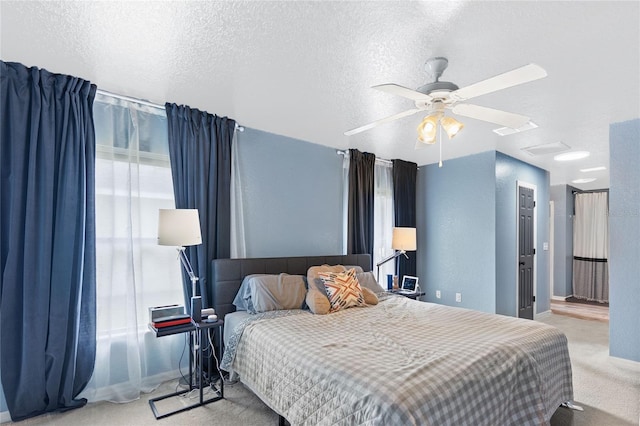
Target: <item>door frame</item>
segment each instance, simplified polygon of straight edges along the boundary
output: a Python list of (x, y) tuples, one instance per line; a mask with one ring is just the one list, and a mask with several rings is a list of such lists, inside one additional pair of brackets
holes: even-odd
[(519, 188), (521, 187), (531, 189), (533, 190), (533, 200), (535, 204), (533, 215), (533, 248), (535, 252), (533, 259), (533, 307), (533, 317), (536, 318), (537, 314), (536, 310), (537, 304), (537, 259), (539, 252), (537, 246), (537, 241), (538, 237), (537, 232), (537, 211), (539, 206), (537, 199), (537, 186), (528, 182), (517, 180), (515, 189), (516, 209), (516, 247), (514, 260), (515, 270), (515, 288), (516, 292), (515, 303), (515, 311), (516, 317), (518, 317), (519, 289), (519, 236), (520, 232), (519, 223)]
[(550, 300), (554, 299), (554, 257), (555, 235), (555, 204), (553, 200), (549, 200), (549, 239), (548, 246), (549, 268), (549, 298)]

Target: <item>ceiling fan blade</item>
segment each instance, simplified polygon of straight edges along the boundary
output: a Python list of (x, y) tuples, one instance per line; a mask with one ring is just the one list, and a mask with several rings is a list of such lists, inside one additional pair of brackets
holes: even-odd
[(396, 95), (416, 101), (430, 101), (432, 98), (428, 95), (405, 87), (395, 84), (384, 84), (380, 85), (372, 86), (372, 88), (385, 92)]
[(348, 136), (368, 130), (379, 125), (399, 119), (408, 116), (415, 114), (417, 112), (422, 110), (414, 108), (397, 114), (380, 119), (360, 127), (344, 132), (344, 135)]
[(480, 120), (497, 124), (511, 128), (516, 129), (529, 122), (529, 117), (522, 115), (480, 106), (471, 104), (456, 104), (451, 110), (456, 114), (463, 116)]
[(504, 89), (542, 78), (547, 76), (546, 71), (541, 67), (532, 63), (516, 69), (456, 90), (450, 93), (450, 97), (457, 101), (465, 100), (480, 96), (489, 93)]

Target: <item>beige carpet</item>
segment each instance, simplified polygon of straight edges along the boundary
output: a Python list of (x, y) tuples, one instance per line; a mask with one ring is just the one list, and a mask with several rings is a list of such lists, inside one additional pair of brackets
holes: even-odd
[[(608, 323), (549, 314), (537, 319), (560, 328), (568, 337), (570, 354), (572, 361), (574, 389), (576, 404), (581, 405), (585, 411), (579, 412), (559, 407), (550, 424), (554, 426), (595, 426), (640, 425), (640, 363), (608, 357)], [(152, 394), (143, 396), (140, 400), (126, 404), (114, 404), (105, 402), (89, 404), (85, 407), (65, 413), (45, 415), (17, 423), (22, 426), (35, 425), (58, 425), (62, 426), (87, 425), (236, 425), (278, 425), (278, 416), (240, 384), (225, 385), (225, 399), (156, 421), (148, 404), (148, 399), (169, 393), (175, 388), (177, 381), (164, 384)], [(170, 408), (170, 404), (184, 404), (184, 397), (159, 403), (161, 413)]]
[(562, 315), (549, 314), (537, 319), (540, 321), (557, 327), (567, 335), (572, 366), (574, 390), (575, 403), (585, 408), (584, 413), (562, 409), (557, 411), (551, 423), (553, 425), (599, 426), (640, 425), (640, 363), (609, 356), (609, 322), (579, 319)]

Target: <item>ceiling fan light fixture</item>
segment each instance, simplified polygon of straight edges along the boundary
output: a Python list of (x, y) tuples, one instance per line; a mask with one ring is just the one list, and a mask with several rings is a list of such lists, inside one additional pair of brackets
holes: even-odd
[(348, 136), (370, 129), (378, 125), (400, 119), (421, 111), (428, 111), (429, 115), (423, 119), (417, 129), (418, 135), (418, 142), (428, 144), (435, 144), (437, 128), (440, 120), (440, 130), (445, 129), (450, 139), (456, 135), (463, 127), (463, 123), (445, 119), (444, 110), (449, 109), (455, 114), (508, 127), (518, 132), (535, 126), (528, 117), (522, 115), (485, 107), (473, 104), (459, 103), (474, 98), (542, 78), (547, 76), (546, 70), (537, 65), (532, 63), (461, 88), (453, 83), (439, 80), (449, 61), (443, 57), (436, 57), (427, 60), (426, 69), (432, 80), (415, 90), (404, 87), (394, 83), (381, 84), (371, 87), (377, 90), (406, 98), (414, 102), (416, 107), (391, 116), (380, 119), (360, 127), (346, 131), (344, 134)]
[(438, 120), (439, 116), (433, 114), (425, 117), (417, 127), (418, 139), (420, 142), (428, 144), (434, 144), (436, 141), (436, 133)]
[(444, 129), (450, 139), (457, 135), (460, 130), (464, 127), (464, 124), (451, 117), (442, 117), (440, 121), (441, 125)]

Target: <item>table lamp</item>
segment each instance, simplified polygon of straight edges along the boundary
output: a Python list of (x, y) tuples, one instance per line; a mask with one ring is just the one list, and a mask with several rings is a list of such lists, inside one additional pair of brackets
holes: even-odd
[(192, 283), (192, 300), (196, 295), (198, 277), (195, 276), (193, 269), (185, 252), (185, 247), (202, 244), (199, 216), (197, 209), (159, 209), (158, 234), (158, 244), (168, 246), (176, 246), (178, 251), (178, 256)]
[(416, 240), (416, 228), (410, 227), (394, 227), (392, 237), (392, 247), (395, 251), (393, 254), (377, 263), (377, 279), (379, 283), (379, 272), (380, 266), (393, 259), (401, 255), (403, 255), (408, 258), (405, 251), (415, 251), (417, 247)]

